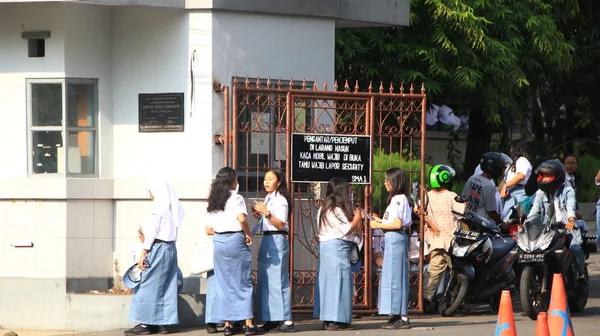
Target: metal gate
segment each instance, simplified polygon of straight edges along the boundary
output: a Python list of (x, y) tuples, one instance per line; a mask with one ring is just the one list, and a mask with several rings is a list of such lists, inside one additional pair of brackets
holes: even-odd
[[(241, 192), (251, 204), (255, 198), (264, 198), (265, 194), (262, 185), (264, 174), (271, 168), (280, 169), (290, 182), (291, 133), (308, 133), (358, 135), (370, 135), (373, 149), (371, 185), (355, 185), (355, 201), (369, 211), (385, 211), (384, 171), (392, 167), (402, 167), (416, 186), (424, 186), (426, 94), (423, 85), (416, 94), (412, 83), (407, 93), (402, 84), (397, 91), (391, 86), (385, 90), (382, 83), (375, 93), (371, 84), (366, 92), (359, 92), (358, 81), (352, 90), (347, 81), (341, 89), (335, 82), (332, 90), (328, 90), (326, 81), (321, 91), (316, 82), (254, 79), (242, 79), (234, 78), (230, 104), (229, 87), (219, 86), (215, 90), (223, 92), (224, 108), (224, 135), (223, 140), (224, 164), (237, 170)], [(308, 183), (289, 183), (292, 200), (292, 221), (290, 225), (290, 276), (292, 300), (292, 307), (295, 312), (312, 312), (314, 298), (317, 258), (316, 212), (324, 195), (320, 184)], [(355, 291), (354, 312), (377, 312), (377, 285), (379, 281), (379, 272), (373, 257), (379, 237), (373, 235), (370, 229), (364, 228), (363, 268), (354, 273)], [(422, 245), (417, 271), (411, 271), (411, 311), (422, 312), (422, 276), (423, 262)], [(257, 254), (260, 239), (257, 235), (252, 253)], [(419, 237), (423, 237), (423, 226), (418, 226)], [(423, 187), (415, 187), (416, 194), (420, 194)], [(252, 277), (256, 284), (256, 271)]]

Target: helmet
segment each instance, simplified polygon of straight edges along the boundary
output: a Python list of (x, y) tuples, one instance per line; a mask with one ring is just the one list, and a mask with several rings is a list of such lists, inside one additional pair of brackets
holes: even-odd
[(438, 164), (433, 167), (430, 172), (429, 178), (429, 182), (431, 187), (436, 189), (443, 188), (447, 189), (451, 189), (453, 185), (453, 178), (455, 174), (454, 169), (449, 166)]
[[(551, 192), (555, 191), (559, 187), (564, 184), (565, 180), (566, 173), (565, 168), (561, 162), (557, 160), (549, 160), (544, 162), (538, 167), (536, 171), (537, 177), (537, 183), (540, 190), (547, 192)], [(549, 176), (544, 179), (544, 175)]]
[(494, 178), (500, 177), (503, 173), (506, 163), (503, 157), (500, 153), (494, 152), (487, 152), (482, 155), (480, 162), (480, 166), (482, 171), (490, 175)]

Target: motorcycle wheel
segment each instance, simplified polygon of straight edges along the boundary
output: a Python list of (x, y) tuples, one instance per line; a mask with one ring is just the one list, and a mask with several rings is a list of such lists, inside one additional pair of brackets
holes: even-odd
[(587, 303), (589, 292), (589, 279), (587, 266), (586, 265), (584, 272), (585, 279), (579, 281), (578, 286), (576, 290), (576, 295), (568, 299), (569, 309), (573, 312), (578, 313), (583, 311)]
[[(544, 295), (541, 291), (543, 277), (541, 275), (541, 270), (538, 269), (532, 266), (527, 266), (522, 269), (519, 289), (521, 301), (525, 315), (526, 315), (532, 320), (536, 320), (539, 312), (546, 312), (549, 305), (548, 295)], [(547, 292), (550, 292), (550, 285)]]
[(438, 306), (438, 310), (441, 316), (451, 316), (459, 309), (466, 297), (468, 289), (468, 279), (466, 275), (460, 273), (456, 273), (450, 280), (450, 285), (447, 291), (441, 299)]

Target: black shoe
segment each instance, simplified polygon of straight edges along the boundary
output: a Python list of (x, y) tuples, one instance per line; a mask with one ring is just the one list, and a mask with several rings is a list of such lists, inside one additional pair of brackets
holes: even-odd
[(232, 336), (234, 334), (233, 329), (232, 327), (226, 326), (223, 331), (224, 332), (224, 336)]
[(328, 330), (328, 327), (330, 323), (329, 321), (324, 321), (322, 325), (322, 330)]
[(125, 335), (149, 335), (152, 333), (149, 327), (141, 324), (139, 324), (134, 327), (125, 331), (124, 332)]
[(278, 327), (271, 330), (270, 332), (273, 333), (291, 333), (296, 332), (295, 324), (293, 323), (289, 325), (285, 324), (286, 323), (281, 323)]
[(401, 318), (400, 318), (392, 324), (386, 326), (384, 329), (409, 329), (412, 327), (409, 320), (404, 320)]
[(330, 331), (337, 331), (350, 330), (354, 330), (357, 328), (351, 324), (339, 322), (334, 322), (336, 323), (330, 323), (327, 330)]
[(246, 325), (245, 327), (244, 325), (244, 334), (247, 335), (259, 335), (263, 334), (263, 331), (256, 326), (252, 326), (252, 327)]
[(268, 332), (274, 329), (276, 329), (279, 325), (279, 323), (277, 322), (271, 321), (267, 321), (266, 324), (265, 322), (261, 328), (264, 332)]
[(218, 332), (217, 325), (218, 324), (212, 323), (208, 323), (207, 326), (206, 330), (208, 334), (218, 333), (216, 332)]
[(242, 322), (234, 322), (236, 323), (232, 323), (232, 329), (234, 334), (244, 333), (245, 329), (244, 328), (244, 324), (243, 326)]
[(160, 334), (169, 334), (169, 330), (164, 326), (158, 326), (158, 330), (157, 333)]
[(397, 321), (399, 319), (401, 319), (402, 318), (398, 315), (392, 315), (387, 321), (386, 323), (381, 325), (380, 327), (386, 329), (386, 326), (391, 325)]

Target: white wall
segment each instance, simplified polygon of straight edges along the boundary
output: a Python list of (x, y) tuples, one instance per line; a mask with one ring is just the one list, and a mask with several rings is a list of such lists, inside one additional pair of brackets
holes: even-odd
[[(65, 5), (58, 3), (44, 3), (42, 4), (0, 4), (0, 117), (3, 121), (0, 125), (1, 138), (5, 144), (10, 140), (10, 146), (5, 146), (2, 150), (3, 164), (0, 165), (0, 177), (6, 178), (27, 177), (27, 163), (29, 150), (27, 148), (26, 78), (49, 78), (64, 77), (65, 65), (64, 61), (65, 15)], [(51, 31), (51, 38), (46, 40), (46, 57), (40, 58), (28, 58), (27, 40), (21, 37), (21, 31), (43, 31)]]

